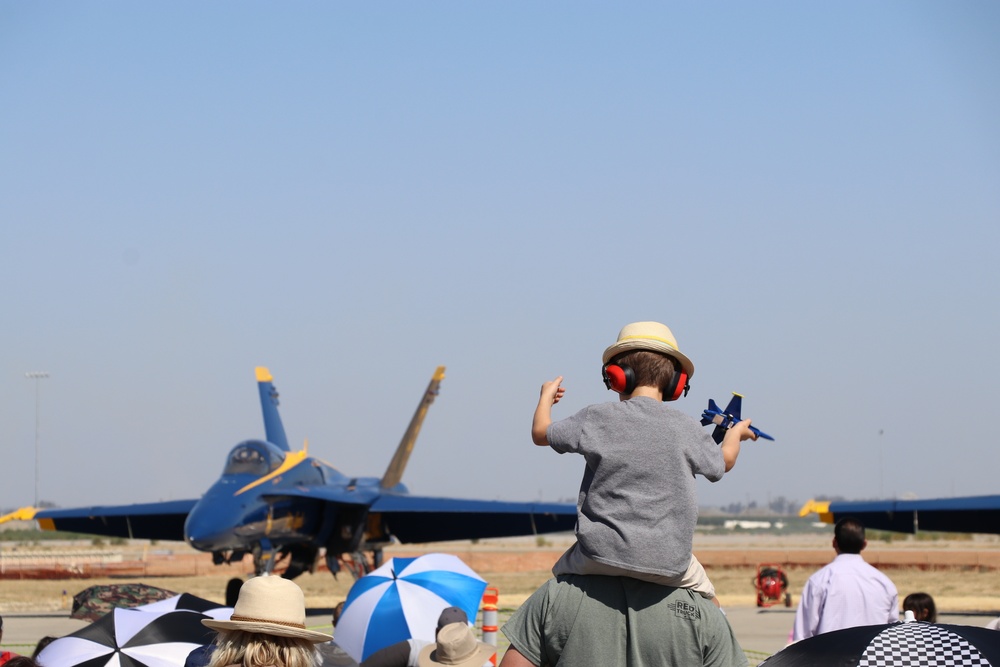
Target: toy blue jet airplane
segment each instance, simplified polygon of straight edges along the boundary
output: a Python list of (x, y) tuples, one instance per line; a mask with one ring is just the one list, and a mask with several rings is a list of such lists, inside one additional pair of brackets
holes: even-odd
[[(706, 426), (712, 423), (716, 424), (712, 437), (717, 444), (721, 444), (727, 430), (737, 423), (742, 420), (741, 415), (741, 409), (742, 395), (733, 392), (733, 397), (723, 412), (713, 400), (709, 398), (708, 407), (702, 414), (701, 425)], [(774, 441), (773, 437), (750, 425), (750, 429), (757, 437)]]
[(351, 564), (353, 574), (359, 575), (371, 568), (363, 552), (372, 552), (374, 566), (381, 564), (383, 547), (391, 542), (418, 543), (539, 534), (574, 530), (577, 509), (574, 504), (467, 500), (410, 495), (400, 480), (424, 419), (444, 377), (444, 366), (437, 368), (383, 477), (347, 477), (327, 463), (308, 456), (307, 445), (297, 452), (290, 450), (278, 410), (278, 396), (267, 368), (256, 368), (266, 440), (249, 439), (236, 445), (229, 454), (220, 479), (199, 499), (115, 506), (39, 510), (27, 507), (0, 518), (0, 522), (36, 519), (43, 530), (68, 531), (116, 537), (186, 541), (196, 549), (212, 553), (216, 565), (241, 560), (247, 552), (253, 554), (255, 573), (270, 572), (279, 558), (291, 558), (283, 576), (290, 579), (313, 569), (322, 548), (331, 573), (339, 572), (341, 559)]

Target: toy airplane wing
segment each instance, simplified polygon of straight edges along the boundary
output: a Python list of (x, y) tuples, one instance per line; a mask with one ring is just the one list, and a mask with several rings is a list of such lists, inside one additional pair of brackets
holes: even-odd
[(885, 500), (844, 502), (808, 501), (799, 512), (800, 516), (817, 513), (821, 521), (832, 524), (848, 516), (859, 519), (867, 528), (897, 532), (914, 533), (918, 530), (970, 533), (1000, 534), (1000, 495), (917, 500)]
[(709, 399), (708, 408), (703, 413), (700, 423), (703, 427), (713, 423), (715, 416), (723, 414), (713, 399)]
[(414, 543), (516, 536), (567, 531), (572, 531), (576, 523), (576, 508), (574, 504), (470, 500), (389, 494), (383, 494), (371, 506), (370, 513), (377, 515), (388, 531), (403, 543)]
[(180, 500), (173, 501), (117, 506), (98, 506), (69, 509), (53, 509), (37, 510), (33, 508), (25, 508), (0, 518), (0, 523), (10, 520), (37, 520), (40, 530), (64, 531), (133, 539), (184, 540), (184, 521), (197, 500)]

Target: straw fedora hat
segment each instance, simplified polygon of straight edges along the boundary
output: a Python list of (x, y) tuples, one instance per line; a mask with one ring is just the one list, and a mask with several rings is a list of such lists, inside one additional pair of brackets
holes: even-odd
[(284, 637), (305, 639), (314, 643), (330, 641), (334, 637), (323, 633), (307, 630), (305, 626), (305, 608), (304, 595), (300, 587), (290, 580), (277, 576), (263, 575), (250, 579), (242, 585), (233, 613), (229, 621), (203, 619), (203, 625), (218, 630), (233, 630)]
[(693, 376), (694, 370), (693, 362), (679, 350), (675, 337), (667, 326), (657, 322), (635, 322), (627, 325), (621, 329), (616, 343), (607, 348), (603, 355), (603, 363), (607, 364), (611, 359), (621, 353), (632, 350), (647, 350), (661, 353), (676, 358), (689, 378)]
[(436, 642), (424, 647), (419, 655), (418, 661), (419, 667), (434, 667), (438, 665), (447, 665), (451, 667), (482, 667), (496, 651), (495, 647), (477, 640), (469, 623), (455, 622), (444, 626), (438, 633)]

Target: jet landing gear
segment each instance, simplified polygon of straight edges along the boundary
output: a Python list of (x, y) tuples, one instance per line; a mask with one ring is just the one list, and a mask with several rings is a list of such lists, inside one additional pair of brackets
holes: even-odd
[(281, 576), (287, 579), (293, 579), (305, 572), (314, 573), (318, 554), (318, 548), (300, 545), (295, 545), (287, 548), (287, 553), (290, 557), (290, 561), (288, 566)]
[(318, 548), (305, 545), (291, 545), (283, 547), (279, 550), (273, 547), (269, 540), (262, 540), (259, 544), (255, 545), (252, 552), (253, 556), (255, 577), (265, 574), (272, 574), (279, 562), (289, 557), (288, 565), (280, 575), (287, 579), (293, 579), (306, 572), (311, 573), (315, 571)]
[(277, 552), (271, 544), (269, 540), (260, 540), (262, 541), (254, 546), (252, 552), (255, 576), (260, 576), (266, 574), (271, 574), (276, 563)]
[(229, 551), (216, 551), (212, 552), (212, 560), (214, 565), (237, 563), (241, 562), (246, 554), (246, 551), (238, 551), (233, 550)]
[(328, 550), (325, 557), (326, 563), (329, 570), (335, 577), (339, 571), (345, 570), (351, 574), (354, 579), (358, 579), (382, 565), (383, 561), (383, 550), (379, 549), (373, 549), (371, 561), (362, 551), (346, 552), (338, 554)]
[[(345, 553), (332, 557), (336, 562), (337, 570), (330, 569), (334, 573), (338, 570), (343, 569), (350, 573), (355, 580), (360, 578), (374, 570), (363, 552), (356, 551), (351, 553)], [(330, 558), (328, 556), (328, 567)]]

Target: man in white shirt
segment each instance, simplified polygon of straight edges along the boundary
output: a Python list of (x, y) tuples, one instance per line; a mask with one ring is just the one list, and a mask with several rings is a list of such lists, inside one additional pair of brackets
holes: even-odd
[(834, 531), (833, 547), (837, 555), (835, 559), (810, 577), (804, 587), (794, 623), (793, 642), (816, 635), (849, 627), (899, 622), (899, 603), (897, 589), (889, 578), (863, 560), (860, 553), (867, 545), (864, 526), (859, 520), (848, 517), (837, 522)]

